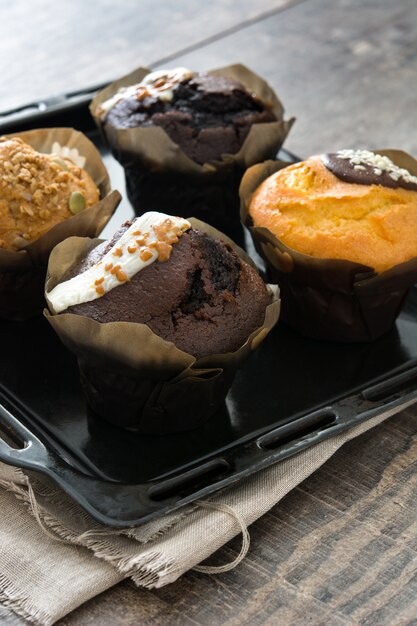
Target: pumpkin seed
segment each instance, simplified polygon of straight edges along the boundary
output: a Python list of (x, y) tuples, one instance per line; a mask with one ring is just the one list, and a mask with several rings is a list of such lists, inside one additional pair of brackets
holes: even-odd
[(69, 200), (69, 209), (73, 214), (77, 214), (83, 211), (86, 207), (86, 202), (85, 198), (82, 193), (78, 192), (79, 191), (75, 191), (71, 193)]

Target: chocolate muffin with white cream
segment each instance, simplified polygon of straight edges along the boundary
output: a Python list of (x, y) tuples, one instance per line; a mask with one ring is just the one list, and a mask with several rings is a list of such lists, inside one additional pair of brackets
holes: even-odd
[(49, 260), (46, 296), (50, 311), (44, 314), (64, 344), (76, 355), (83, 389), (88, 404), (97, 414), (114, 424), (143, 433), (166, 434), (195, 428), (215, 413), (224, 401), (237, 370), (265, 338), (278, 320), (280, 308), (279, 292), (276, 286), (266, 286), (242, 250), (206, 224), (193, 219), (188, 220), (159, 213), (150, 212), (124, 225), (110, 242), (71, 237), (54, 249)]
[(146, 324), (155, 334), (172, 343), (178, 348), (198, 358), (212, 354), (231, 352), (238, 349), (252, 332), (262, 325), (266, 308), (272, 301), (263, 281), (255, 269), (245, 262), (225, 243), (191, 226), (187, 220), (158, 213), (151, 212), (123, 225), (110, 242), (105, 242), (94, 248), (78, 266), (47, 294), (49, 304), (54, 313), (72, 313), (89, 317), (101, 323), (112, 322), (132, 322)]

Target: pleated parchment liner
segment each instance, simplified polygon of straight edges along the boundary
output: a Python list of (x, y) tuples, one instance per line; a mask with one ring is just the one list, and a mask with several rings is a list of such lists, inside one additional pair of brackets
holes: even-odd
[(116, 159), (121, 163), (125, 170), (127, 195), (138, 216), (145, 211), (154, 210), (185, 217), (193, 215), (221, 229), (234, 237), (241, 229), (239, 217), (239, 184), (245, 169), (254, 164), (275, 157), (295, 120), (283, 120), (284, 108), (275, 93), (264, 80), (242, 65), (238, 64), (209, 71), (208, 73), (228, 77), (239, 81), (265, 103), (270, 105), (277, 118), (276, 122), (253, 125), (239, 152), (235, 154), (223, 154), (221, 160), (200, 165), (187, 156), (175, 142), (171, 140), (161, 127), (118, 129), (105, 125), (95, 113), (102, 102), (114, 95), (119, 88), (139, 83), (150, 70), (145, 68), (140, 68), (115, 82), (96, 95), (90, 106), (90, 111)]
[[(401, 309), (410, 287), (417, 282), (417, 257), (379, 274), (370, 267), (344, 260), (314, 258), (291, 249), (265, 228), (254, 227), (248, 209), (252, 194), (265, 179), (289, 164), (269, 161), (252, 167), (245, 175), (240, 188), (242, 222), (250, 229), (255, 247), (266, 263), (268, 279), (279, 284), (282, 301), (281, 319), (298, 331), (308, 337), (346, 342), (362, 342), (374, 340), (388, 331), (393, 325)], [(373, 150), (379, 154), (388, 156), (394, 163), (409, 170), (413, 175), (417, 175), (417, 161), (405, 152), (391, 150)]]
[(117, 191), (111, 191), (108, 173), (96, 148), (83, 134), (70, 128), (48, 128), (7, 135), (5, 137), (19, 137), (40, 153), (52, 153), (52, 143), (57, 142), (61, 145), (77, 149), (81, 156), (86, 158), (85, 169), (90, 175), (99, 189), (101, 200), (94, 205), (56, 225), (42, 236), (19, 251), (11, 251), (0, 249), (0, 319), (17, 320), (24, 320), (41, 313), (45, 305), (44, 294), (44, 285), (49, 254), (55, 245), (67, 238), (76, 235), (94, 237), (101, 232), (120, 202), (121, 196)]
[[(46, 310), (44, 314), (63, 342), (77, 357), (81, 375), (81, 382), (88, 402), (95, 412), (114, 424), (143, 433), (162, 434), (185, 431), (197, 427), (209, 418), (222, 404), (238, 368), (256, 347), (262, 342), (278, 320), (280, 309), (279, 289), (275, 285), (267, 285), (271, 295), (271, 304), (266, 308), (264, 323), (250, 335), (242, 346), (235, 352), (216, 354), (198, 359), (178, 349), (173, 343), (163, 340), (144, 324), (124, 322), (99, 323), (87, 317), (68, 313), (56, 315)], [(69, 269), (87, 255), (102, 240), (79, 238), (71, 238), (55, 248), (50, 257), (46, 287), (46, 296), (62, 279)], [(254, 266), (247, 254), (221, 233), (196, 219), (190, 218), (192, 226), (230, 244), (240, 257)]]

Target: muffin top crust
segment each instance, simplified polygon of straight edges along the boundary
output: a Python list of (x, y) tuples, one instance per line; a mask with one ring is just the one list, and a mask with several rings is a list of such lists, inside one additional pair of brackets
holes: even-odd
[[(341, 151), (337, 167), (343, 167), (354, 182), (348, 182), (334, 165), (334, 155), (313, 156), (305, 161), (282, 169), (265, 180), (255, 192), (250, 202), (249, 211), (255, 226), (266, 228), (291, 249), (317, 258), (349, 260), (372, 268), (379, 273), (417, 256), (417, 191), (413, 191), (417, 179), (408, 172), (397, 167), (388, 159), (371, 161), (368, 151)], [(389, 185), (383, 184), (387, 176)]]
[(70, 158), (51, 154), (39, 153), (20, 138), (0, 138), (0, 249), (15, 251), (21, 249), (44, 234), (54, 226), (98, 202), (100, 194), (93, 180), (85, 170), (75, 164)]

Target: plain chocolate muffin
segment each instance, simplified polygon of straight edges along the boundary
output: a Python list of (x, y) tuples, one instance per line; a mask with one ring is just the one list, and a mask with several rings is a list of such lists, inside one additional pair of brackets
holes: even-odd
[[(190, 73), (178, 82), (174, 82), (169, 73), (164, 77), (161, 72), (155, 72), (155, 80), (137, 86), (136, 90), (122, 92), (119, 100), (115, 99), (112, 107), (105, 113), (104, 124), (121, 129), (139, 127), (160, 126), (174, 142), (178, 144), (186, 155), (199, 164), (219, 159), (222, 154), (234, 154), (239, 151), (253, 124), (264, 123), (276, 121), (276, 117), (270, 108), (258, 98), (247, 91), (240, 82), (221, 76), (204, 73)], [(164, 97), (168, 90), (167, 86), (170, 90), (169, 98)]]
[[(198, 358), (212, 354), (236, 351), (254, 330), (263, 324), (266, 308), (272, 301), (263, 281), (255, 269), (245, 262), (226, 244), (197, 229), (191, 228), (182, 235), (166, 262), (154, 262), (135, 274), (132, 279), (92, 301), (69, 307), (65, 312), (87, 316), (99, 322), (133, 322), (147, 324), (155, 334), (173, 343), (180, 349)], [(64, 281), (83, 272), (98, 262), (114, 245), (132, 223), (127, 221), (110, 242), (106, 242), (93, 249), (81, 264), (72, 268), (71, 273), (65, 276)]]

